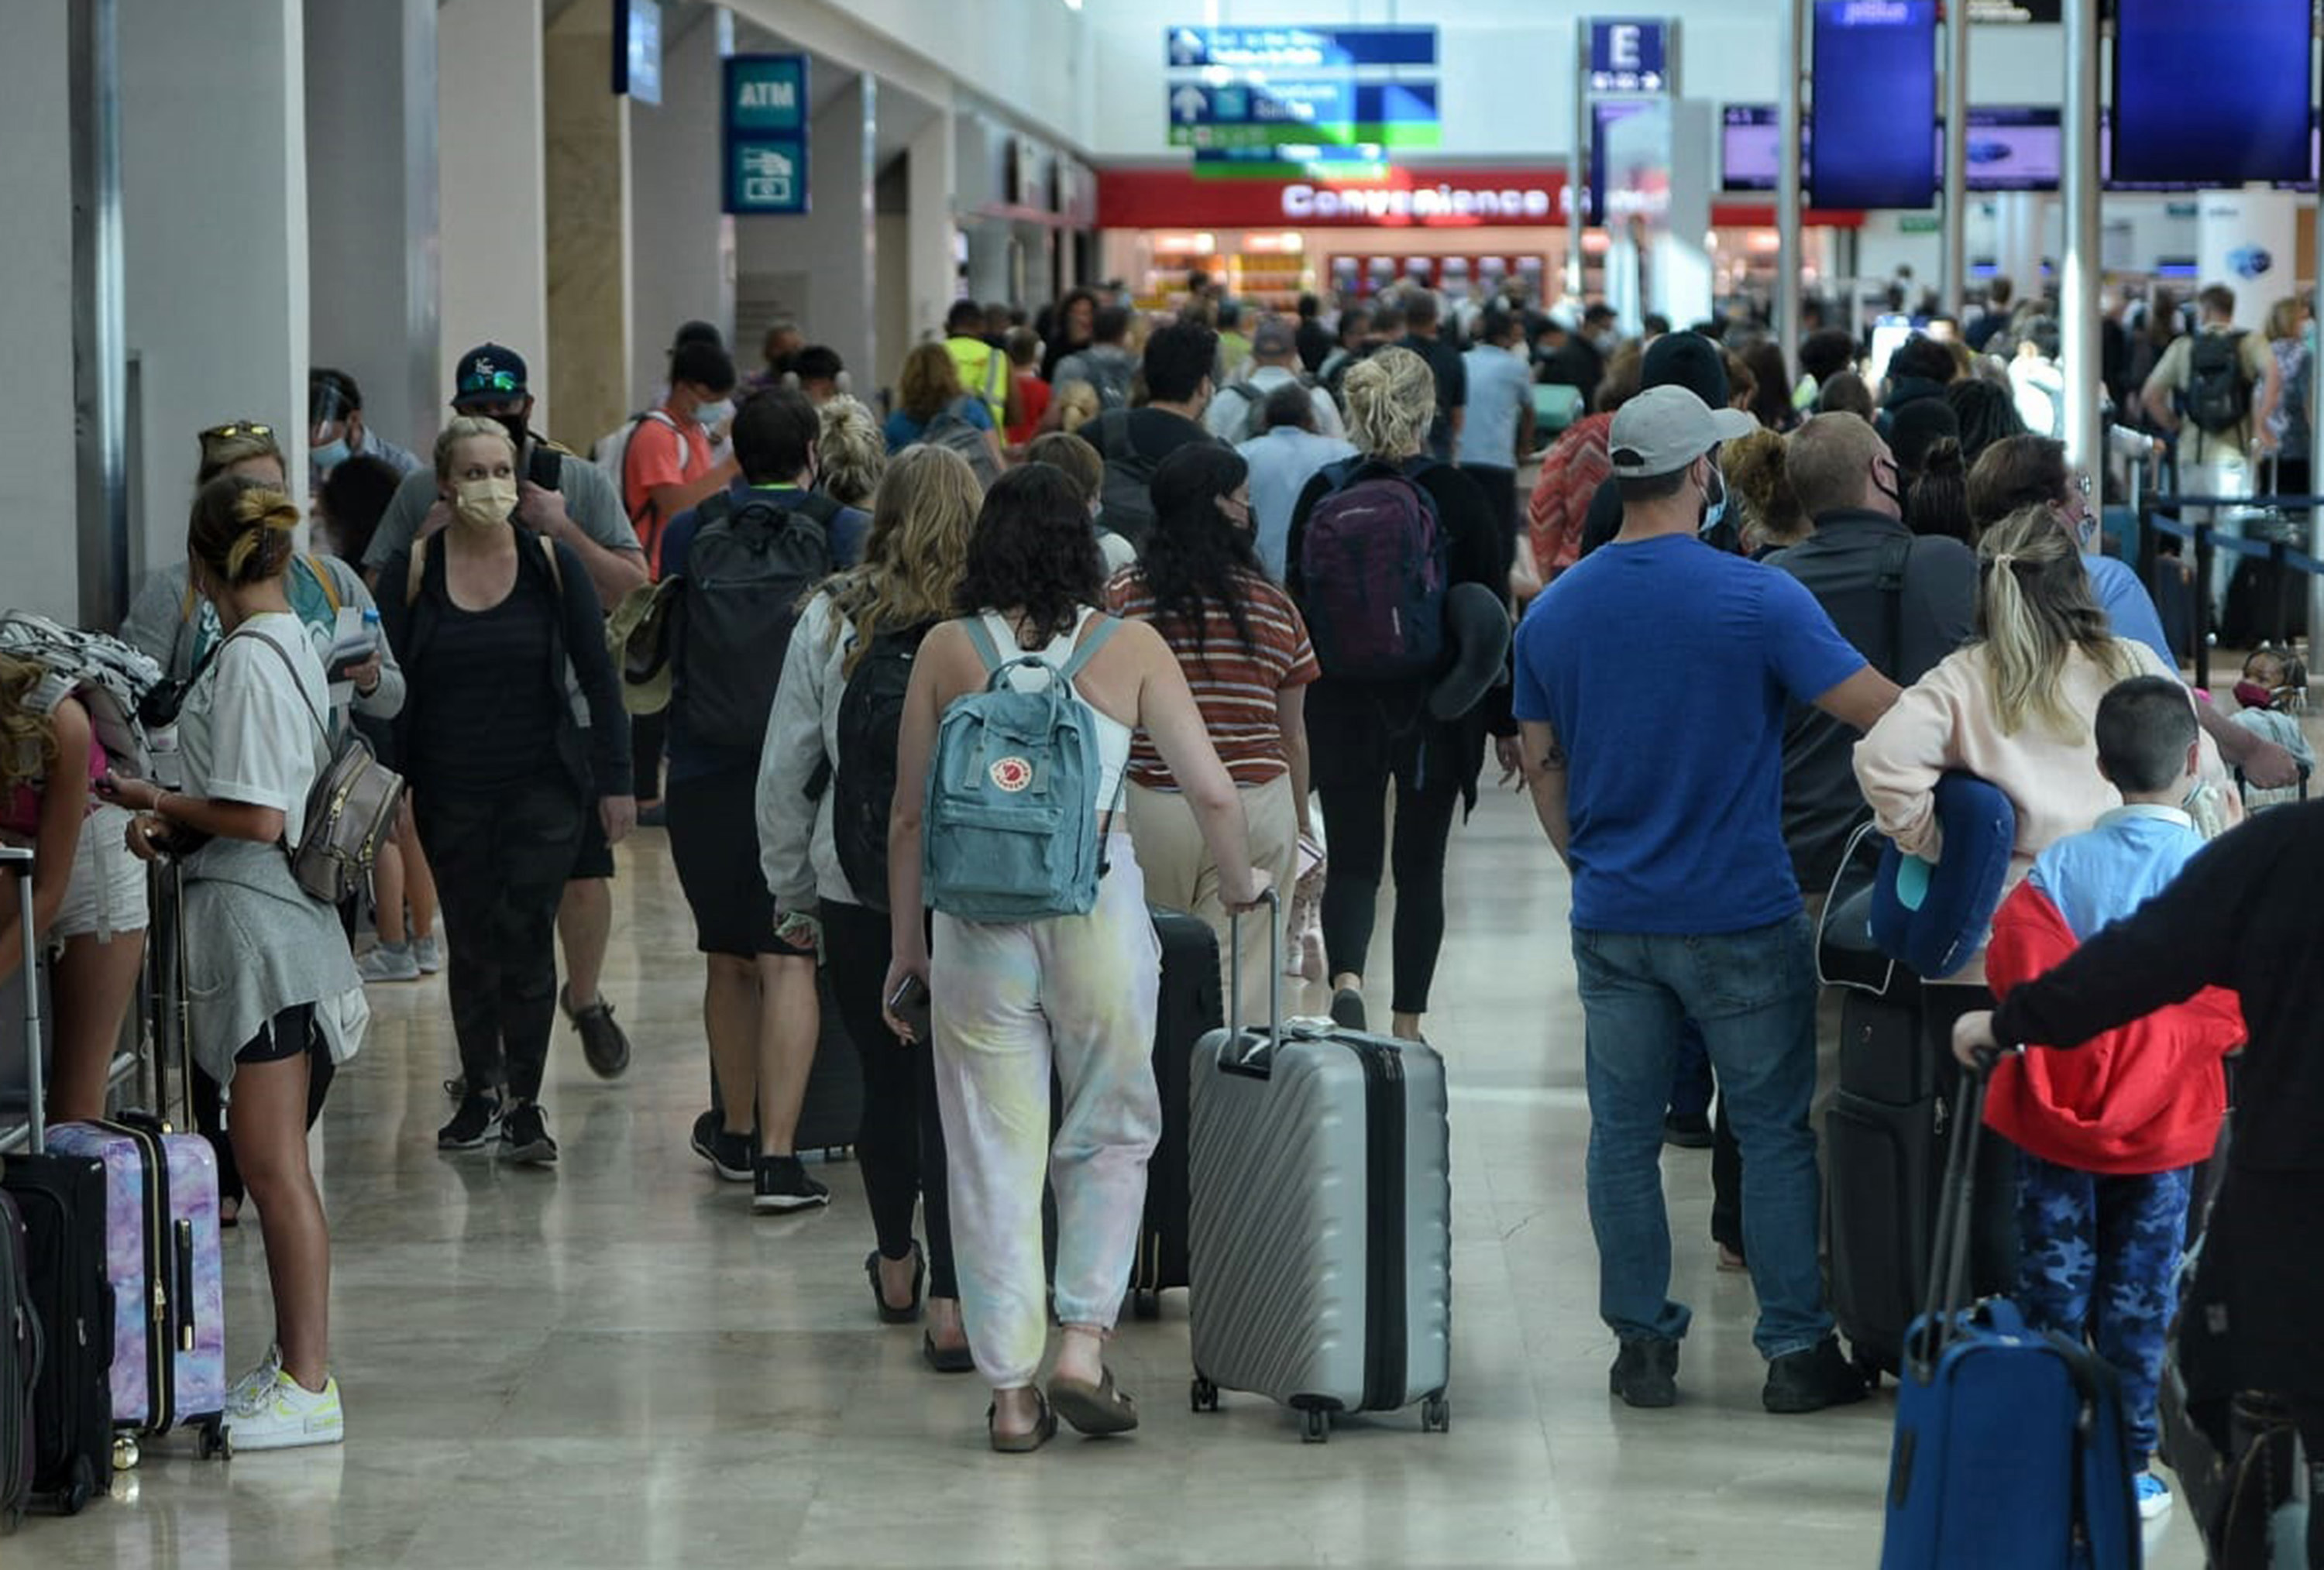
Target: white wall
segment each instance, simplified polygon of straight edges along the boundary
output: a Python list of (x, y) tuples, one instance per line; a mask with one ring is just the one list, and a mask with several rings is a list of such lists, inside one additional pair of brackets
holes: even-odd
[(0, 608), (23, 608), (70, 621), (78, 619), (77, 486), (73, 387), (73, 252), (68, 10), (61, 5), (36, 5), (10, 16), (7, 44), (0, 55), (0, 279), (7, 280), (8, 305), (0, 314), (0, 361), (10, 372), (0, 382), (0, 556), (8, 565), (0, 582)]
[(304, 0), (311, 353), (316, 362), (353, 374), (364, 395), (366, 424), (397, 444), (425, 446), (446, 394), (438, 385), (437, 173), (437, 0), (375, 0), (355, 6), (340, 0)]
[(290, 482), (302, 500), (306, 482), (304, 415), (309, 321), (301, 0), (207, 0), (198, 8), (175, 0), (122, 0), (119, 18), (126, 348), (139, 361), (139, 398), (130, 411), (131, 453), (142, 459), (133, 519), (133, 571), (180, 558), (200, 429), (233, 418), (254, 418), (274, 426), (290, 463)]
[(734, 220), (722, 214), (720, 122), (715, 109), (722, 90), (720, 31), (716, 19), (702, 14), (682, 35), (665, 42), (661, 106), (632, 101), (630, 121), (632, 332), (632, 365), (633, 409), (663, 381), (670, 334), (683, 320), (708, 320), (726, 335), (746, 372), (755, 366), (756, 356), (733, 344)]
[(439, 416), (449, 399), (456, 360), (467, 349), (489, 339), (514, 349), (526, 358), (531, 389), (540, 402), (535, 427), (550, 430), (549, 404), (543, 41), (540, 0), (447, 0), (438, 14), (441, 307), (437, 381)]

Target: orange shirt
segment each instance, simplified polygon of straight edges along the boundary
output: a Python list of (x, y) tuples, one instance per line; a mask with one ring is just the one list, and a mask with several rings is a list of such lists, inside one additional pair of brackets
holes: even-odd
[(651, 575), (659, 577), (659, 541), (669, 519), (656, 516), (650, 496), (654, 488), (683, 483), (707, 472), (713, 458), (707, 436), (696, 421), (658, 409), (638, 421), (623, 457), (623, 502), (635, 528)]

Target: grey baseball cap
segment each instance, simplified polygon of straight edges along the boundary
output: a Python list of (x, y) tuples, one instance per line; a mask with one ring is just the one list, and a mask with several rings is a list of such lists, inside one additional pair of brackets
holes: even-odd
[(1757, 421), (1746, 411), (1710, 408), (1695, 393), (1681, 386), (1666, 385), (1647, 389), (1623, 405), (1615, 416), (1609, 439), (1613, 473), (1618, 479), (1650, 478), (1681, 470), (1727, 441), (1748, 435), (1759, 428)]

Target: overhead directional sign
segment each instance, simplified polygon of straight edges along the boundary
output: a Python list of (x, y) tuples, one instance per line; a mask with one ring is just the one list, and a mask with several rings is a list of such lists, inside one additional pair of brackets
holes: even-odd
[(1324, 81), (1213, 86), (1185, 83), (1167, 87), (1171, 143), (1200, 150), (1369, 143), (1387, 148), (1436, 147), (1443, 142), (1435, 82)]
[(1289, 27), (1208, 27), (1180, 25), (1165, 28), (1166, 65), (1177, 69), (1210, 68), (1263, 71), (1346, 69), (1368, 67), (1435, 66), (1438, 60), (1437, 30), (1431, 26), (1342, 27), (1317, 29)]
[(802, 53), (734, 55), (723, 61), (724, 210), (728, 214), (795, 216), (808, 212), (808, 131), (807, 60)]
[(1668, 86), (1665, 63), (1666, 32), (1663, 21), (1635, 19), (1593, 19), (1591, 23), (1590, 87), (1592, 92), (1619, 94), (1656, 93)]

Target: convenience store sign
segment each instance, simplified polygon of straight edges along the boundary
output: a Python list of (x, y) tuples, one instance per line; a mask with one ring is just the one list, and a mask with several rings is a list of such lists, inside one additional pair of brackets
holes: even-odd
[(1185, 170), (1130, 169), (1102, 171), (1099, 178), (1099, 225), (1112, 228), (1265, 228), (1332, 226), (1474, 227), (1489, 225), (1545, 225), (1563, 222), (1565, 170), (1556, 166), (1529, 168), (1443, 168), (1395, 170), (1383, 179), (1202, 180)]

